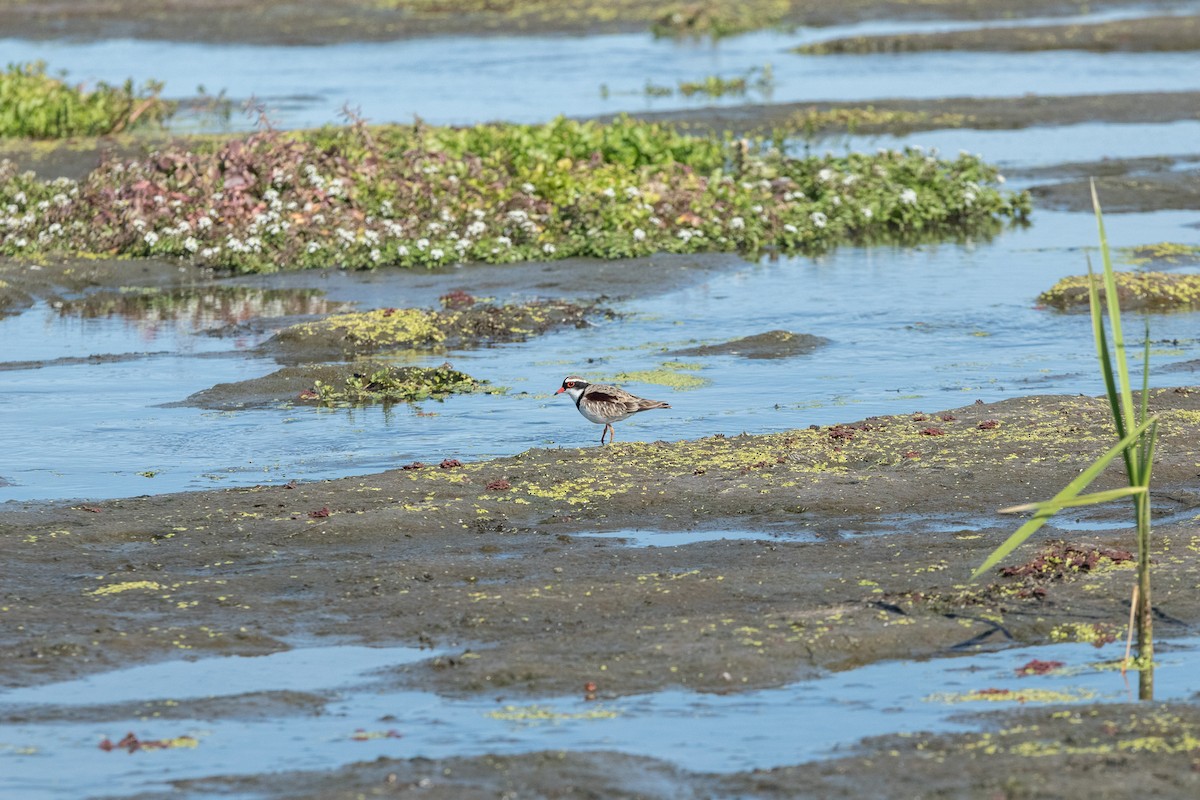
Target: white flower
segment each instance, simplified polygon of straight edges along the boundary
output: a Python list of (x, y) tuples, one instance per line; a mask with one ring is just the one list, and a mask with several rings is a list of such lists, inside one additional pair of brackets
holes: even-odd
[(813, 212), (810, 216), (811, 221), (816, 228), (824, 228), (827, 223), (827, 217), (824, 213), (817, 211), (819, 212)]
[(528, 182), (524, 182), (521, 187), (521, 190), (527, 194), (531, 194), (535, 192), (535, 188), (533, 184)]
[(646, 237), (645, 231), (640, 228), (635, 228), (632, 234), (635, 241), (643, 241)]
[(189, 236), (185, 240), (183, 244), (184, 249), (191, 253), (196, 253), (199, 249), (199, 242), (194, 237)]
[(999, 173), (996, 177), (996, 182), (1000, 184), (1004, 184), (1006, 180), (1004, 176), (1000, 174)]
[(627, 186), (624, 191), (627, 197), (632, 198), (639, 196), (640, 192), (638, 188), (633, 186)]
[(739, 216), (735, 216), (730, 220), (729, 225), (731, 229), (739, 230), (744, 229), (745, 225), (743, 218)]
[(409, 255), (409, 250), (407, 246), (403, 245), (399, 245), (396, 251), (398, 256), (403, 257)]
[(911, 188), (906, 188), (901, 193), (899, 199), (902, 204), (915, 205), (917, 202), (917, 192)]
[(479, 220), (476, 220), (469, 225), (466, 232), (471, 236), (477, 237), (484, 233), (487, 227), (485, 223)]
[(431, 257), (436, 260), (441, 260), (444, 255), (444, 251), (440, 248), (433, 248), (430, 252)]
[(511, 247), (512, 241), (510, 237), (506, 236), (501, 236), (496, 239), (497, 243), (505, 247)]
[(148, 231), (150, 232), (146, 232), (143, 238), (146, 244), (150, 246), (154, 246), (158, 242), (159, 238), (158, 234), (153, 231)]
[(321, 249), (321, 244), (315, 241), (311, 241), (307, 246), (307, 254), (313, 254)]
[(428, 239), (422, 238), (417, 240), (416, 245), (418, 249), (423, 251), (428, 248), (430, 243)]
[(834, 172), (829, 168), (822, 168), (818, 173), (818, 179), (824, 182), (828, 182), (832, 180), (834, 176)]
[(380, 249), (372, 249), (369, 254), (369, 256), (372, 261), (377, 263), (382, 260), (382, 255)]
[(212, 219), (207, 216), (202, 216), (196, 221), (197, 228), (201, 230), (205, 230), (209, 228), (213, 223)]
[(796, 226), (789, 223), (783, 226), (785, 232), (793, 234), (798, 232)]
[(615, 198), (615, 191), (612, 187), (608, 187), (602, 191), (603, 196), (610, 198)]
[(867, 219), (871, 219), (873, 216), (873, 212), (871, 208), (867, 207), (863, 207), (861, 210), (862, 215)]
[(552, 243), (547, 243), (543, 245), (543, 251), (547, 254), (552, 254), (556, 251), (556, 247)]

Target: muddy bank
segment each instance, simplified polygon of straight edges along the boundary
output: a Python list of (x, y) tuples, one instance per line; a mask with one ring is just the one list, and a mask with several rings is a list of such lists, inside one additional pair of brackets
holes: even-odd
[[(568, 693), (603, 666), (603, 692), (619, 695), (678, 685), (717, 691), (735, 687), (775, 686), (818, 668), (842, 668), (881, 659), (925, 656), (996, 628), (996, 614), (1015, 641), (1043, 642), (1053, 626), (1074, 620), (1108, 619), (1121, 626), (1130, 573), (1118, 568), (1079, 581), (1063, 580), (1021, 597), (1028, 575), (963, 592), (962, 581), (1014, 524), (994, 520), (994, 509), (1038, 498), (1073, 477), (1108, 442), (1106, 403), (1090, 398), (1042, 397), (781, 434), (528, 452), (509, 458), (460, 465), (449, 451), (443, 464), (334, 481), (21, 509), (7, 505), (0, 514), (0, 531), (10, 563), (0, 673), (8, 684), (30, 684), (188, 652), (251, 654), (282, 648), (294, 637), (351, 636), (366, 643), (429, 643), (452, 657), (401, 669), (396, 680), (448, 692)], [(1200, 393), (1157, 391), (1151, 406), (1164, 416), (1156, 509), (1160, 517), (1196, 506), (1192, 442), (1200, 433)], [(1190, 591), (1200, 564), (1189, 528), (1164, 526), (1157, 602), (1173, 619), (1200, 620), (1200, 601)], [(635, 548), (586, 537), (589, 532), (648, 527), (659, 529), (713, 528), (762, 532), (762, 537), (712, 541), (679, 548)], [(1127, 508), (1112, 508), (1113, 532), (1081, 541), (1122, 545)], [(963, 528), (931, 531), (922, 519), (953, 513)], [(994, 621), (966, 624), (943, 613), (965, 608)], [(902, 610), (881, 615), (874, 603), (882, 599)], [(465, 646), (483, 657), (454, 658)], [(888, 535), (844, 536), (855, 529)]]
[(779, 330), (774, 330), (721, 343), (700, 345), (671, 351), (668, 355), (677, 356), (707, 356), (730, 355), (753, 359), (782, 359), (809, 353), (829, 343), (828, 339), (816, 335)]
[[(732, 131), (739, 134), (767, 134), (778, 128), (790, 133), (808, 130), (816, 137), (845, 134), (848, 126), (839, 117), (850, 119), (854, 133), (865, 135), (888, 134), (903, 135), (914, 131), (958, 127), (973, 129), (1019, 129), (1036, 126), (1057, 126), (1096, 122), (1121, 123), (1161, 123), (1195, 119), (1200, 92), (1149, 92), (1133, 94), (1108, 94), (1057, 96), (1030, 94), (1017, 97), (965, 97), (926, 99), (880, 99), (857, 103), (833, 103), (829, 102), (762, 104), (655, 112), (641, 112), (633, 115), (640, 119), (674, 123), (691, 130)], [(803, 125), (809, 115), (816, 115), (816, 125)]]
[[(942, 0), (851, 0), (832, 5), (818, 0), (790, 0), (786, 4), (717, 2), (702, 7), (637, 0), (616, 5), (592, 0), (572, 0), (566, 3), (480, 3), (469, 0), (434, 3), (373, 2), (369, 0), (267, 0), (259, 3), (246, 0), (96, 0), (48, 5), (37, 0), (8, 0), (0, 4), (0, 24), (9, 36), (24, 38), (134, 38), (272, 44), (320, 44), (355, 41), (382, 41), (413, 37), (455, 34), (485, 35), (574, 34), (660, 30), (704, 34), (711, 29), (750, 29), (773, 26), (826, 26), (866, 20), (921, 20), (935, 18), (990, 19), (1020, 15), (1078, 14), (1078, 4), (1057, 0), (1010, 0), (1001, 7), (979, 0), (946, 3)], [(1126, 5), (1122, 0), (1093, 0), (1090, 10)]]
[[(1085, 514), (1090, 534), (1048, 526), (1010, 560), (1025, 567), (967, 586), (965, 577), (1019, 522), (995, 516), (995, 508), (1043, 497), (1072, 478), (1110, 439), (1105, 401), (1083, 397), (1035, 397), (770, 435), (533, 451), (493, 461), (461, 464), (448, 452), (444, 463), (340, 480), (52, 506), (0, 508), (0, 535), (7, 561), (0, 640), (0, 680), (18, 687), (178, 657), (270, 653), (300, 641), (431, 647), (431, 657), (378, 675), (380, 686), (515, 699), (578, 694), (589, 683), (600, 700), (677, 687), (720, 693), (779, 686), (832, 669), (1026, 643), (1119, 637), (1126, 619), (1130, 584), (1131, 514), (1123, 503)], [(1077, 741), (1003, 722), (1004, 738), (989, 720), (980, 734), (871, 740), (858, 755), (767, 771), (729, 775), (694, 774), (662, 762), (605, 752), (377, 762), (317, 775), (301, 773), (183, 783), (183, 791), (243, 790), (288, 797), (335, 797), (420, 790), (434, 797), (493, 797), (510, 790), (567, 797), (603, 789), (607, 796), (797, 796), (797, 787), (818, 787), (817, 796), (862, 796), (898, 780), (944, 787), (946, 793), (999, 791), (1015, 766), (1022, 776), (1053, 776), (1066, 797), (1118, 764), (1140, 776), (1150, 755), (1129, 762), (1117, 751), (1031, 754), (1021, 741)], [(1193, 443), (1200, 434), (1200, 391), (1156, 391), (1150, 407), (1164, 419), (1155, 505), (1155, 603), (1160, 643), (1189, 633), (1200, 620), (1200, 551), (1192, 517), (1199, 501)], [(266, 718), (320, 712), (324, 695), (273, 693), (239, 703), (180, 700), (166, 718)], [(1117, 742), (1147, 736), (1149, 722), (1112, 722), (1112, 709), (1083, 705), (1071, 736), (1106, 735)], [(594, 532), (645, 528), (714, 530), (712, 539), (683, 546), (639, 547)], [(1192, 756), (1176, 748), (1152, 756), (1161, 796), (1186, 796), (1195, 779), (1180, 769)], [(4, 722), (53, 718), (58, 709), (8, 707)], [(84, 708), (88, 719), (124, 719), (126, 704)], [(968, 761), (952, 771), (928, 753)], [(1191, 728), (1175, 727), (1155, 735), (1184, 737)], [(1051, 711), (1031, 710), (1026, 720), (1045, 720)]]
[(1095, 177), (1096, 187), (1106, 212), (1136, 212), (1166, 210), (1194, 210), (1200, 207), (1200, 165), (1194, 155), (1176, 157), (1163, 156), (1151, 158), (1123, 159), (1105, 159), (1098, 162), (1076, 163), (1035, 170), (1014, 171), (1014, 175), (1031, 180), (1048, 182), (1031, 187), (1030, 191), (1040, 207), (1071, 211), (1089, 211), (1092, 207), (1090, 178)]
[(1123, 20), (1093, 24), (1052, 25), (980, 29), (920, 34), (904, 34), (851, 37), (820, 42), (798, 48), (798, 52), (810, 55), (951, 51), (1033, 52), (1052, 50), (1082, 50), (1096, 52), (1160, 52), (1200, 50), (1200, 19), (1193, 16), (1167, 16)]

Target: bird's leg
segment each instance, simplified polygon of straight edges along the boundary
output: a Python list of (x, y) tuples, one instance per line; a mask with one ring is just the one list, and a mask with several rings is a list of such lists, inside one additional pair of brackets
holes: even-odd
[(613, 438), (614, 432), (612, 425), (610, 423), (606, 423), (604, 429), (602, 430), (601, 441), (602, 446), (605, 442), (605, 435), (608, 434), (609, 436), (609, 442), (611, 443)]

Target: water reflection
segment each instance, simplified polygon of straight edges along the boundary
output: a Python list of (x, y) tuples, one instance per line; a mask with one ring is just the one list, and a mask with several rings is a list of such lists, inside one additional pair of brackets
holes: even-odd
[(329, 300), (320, 289), (266, 289), (238, 286), (210, 286), (162, 290), (142, 287), (108, 292), (99, 292), (62, 302), (55, 307), (60, 317), (78, 317), (84, 319), (121, 318), (149, 339), (157, 338), (167, 327), (174, 333), (210, 332), (243, 326), (254, 321), (329, 314), (346, 308), (347, 304)]

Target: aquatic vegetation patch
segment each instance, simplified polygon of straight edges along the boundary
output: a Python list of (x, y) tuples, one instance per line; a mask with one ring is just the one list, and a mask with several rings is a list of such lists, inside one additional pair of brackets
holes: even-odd
[(360, 125), (289, 134), (269, 130), (237, 138), (172, 144), (143, 158), (109, 158), (81, 180), (44, 180), (0, 160), (0, 254), (32, 258), (52, 253), (174, 257), (200, 266), (242, 272), (314, 268), (434, 267), (465, 262), (503, 263), (573, 257), (623, 258), (665, 252), (818, 253), (843, 243), (908, 242), (993, 235), (1006, 221), (1023, 222), (1031, 210), (1029, 195), (1005, 191), (997, 169), (968, 154), (949, 160), (916, 148), (860, 154), (793, 157), (766, 143), (684, 134), (663, 125), (622, 118), (606, 124), (559, 119), (543, 125), (481, 125), (460, 129), (407, 126), (372, 128)]
[(872, 105), (861, 107), (844, 107), (822, 108), (814, 106), (795, 112), (780, 126), (780, 132), (785, 135), (795, 132), (808, 141), (832, 133), (854, 134), (858, 132), (886, 130), (893, 133), (900, 133), (909, 129), (938, 127), (951, 128), (961, 127), (971, 119), (963, 114), (945, 112), (933, 114), (928, 112), (897, 109), (877, 109)]
[(467, 303), (457, 298), (439, 310), (415, 308), (385, 308), (331, 315), (321, 320), (297, 324), (281, 331), (269, 342), (269, 347), (302, 353), (307, 357), (324, 353), (349, 356), (403, 348), (432, 348), (440, 346), (471, 346), (486, 342), (520, 341), (556, 328), (585, 326), (589, 316), (599, 313), (611, 314), (595, 305), (552, 300), (499, 305), (476, 302)]
[(136, 89), (131, 80), (118, 87), (102, 82), (90, 89), (81, 85), (71, 86), (62, 79), (47, 74), (44, 61), (25, 64), (10, 64), (0, 75), (0, 137), (17, 137), (51, 139), (75, 136), (101, 136), (140, 127), (159, 125), (174, 114), (177, 104), (160, 98), (163, 84), (150, 81)]
[[(1195, 309), (1200, 303), (1200, 275), (1167, 273), (1158, 271), (1114, 272), (1115, 283), (1121, 307), (1127, 310), (1145, 310), (1158, 311)], [(1047, 305), (1064, 310), (1088, 306), (1088, 276), (1068, 276), (1060, 280), (1050, 289), (1040, 294), (1038, 300)], [(1102, 287), (1099, 292), (1102, 302), (1106, 297), (1106, 290)]]
[(679, 390), (697, 389), (709, 384), (711, 380), (692, 373), (703, 368), (703, 365), (680, 362), (663, 362), (659, 369), (621, 372), (605, 379), (622, 384), (628, 383), (651, 384)]
[(448, 363), (437, 367), (400, 367), (381, 365), (355, 372), (337, 386), (316, 379), (312, 389), (301, 394), (299, 399), (329, 406), (362, 405), (372, 403), (416, 402), (429, 399), (442, 400), (452, 395), (478, 393), (498, 394), (505, 390), (489, 386), (487, 381), (479, 380), (452, 368)]
[(1044, 704), (1085, 702), (1095, 698), (1095, 693), (1084, 688), (1076, 692), (1042, 689), (1021, 689), (985, 688), (964, 692), (935, 693), (923, 698), (928, 702), (951, 704), (984, 702), (995, 703)]
[(489, 712), (485, 715), (493, 719), (531, 724), (548, 723), (568, 721), (613, 719), (620, 716), (620, 712), (605, 708), (596, 708), (580, 712), (562, 712), (543, 705), (532, 704), (527, 706), (507, 705), (501, 709)]
[(1200, 263), (1200, 245), (1192, 245), (1166, 241), (1162, 242), (1118, 249), (1123, 261), (1137, 267), (1143, 267), (1154, 265), (1184, 266)]
[(142, 739), (136, 736), (133, 732), (129, 732), (122, 738), (115, 743), (108, 738), (103, 739), (98, 746), (101, 750), (108, 752), (116, 750), (123, 750), (129, 753), (146, 750), (179, 749), (179, 748), (192, 749), (198, 747), (199, 741), (195, 736), (186, 735), (164, 739)]
[(770, 27), (784, 26), (793, 4), (788, 0), (748, 0), (744, 2), (729, 2), (721, 0), (703, 0), (699, 2), (678, 3), (669, 6), (658, 15), (651, 29), (656, 35), (666, 37), (700, 36), (718, 38)]
[[(699, 80), (680, 80), (675, 89), (647, 82), (644, 92), (647, 96), (670, 96), (678, 92), (681, 96), (690, 97), (699, 95), (711, 98), (730, 96), (745, 96), (750, 89), (756, 91), (765, 97), (769, 96), (774, 87), (773, 71), (769, 62), (760, 70), (751, 69), (747, 74), (729, 78), (711, 74)], [(602, 94), (607, 92), (607, 88), (602, 88)]]

